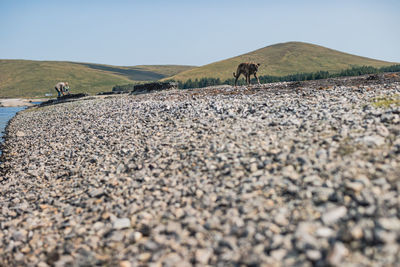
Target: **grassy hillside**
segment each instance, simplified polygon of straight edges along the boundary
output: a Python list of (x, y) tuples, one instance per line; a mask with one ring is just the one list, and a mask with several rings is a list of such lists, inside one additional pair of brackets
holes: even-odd
[(319, 71), (328, 71), (333, 73), (356, 66), (368, 66), (379, 67), (393, 65), (393, 63), (352, 55), (316, 45), (298, 42), (288, 42), (265, 47), (249, 53), (200, 67), (171, 65), (114, 66), (88, 63), (46, 61), (14, 60), (0, 60), (0, 98), (25, 97), (42, 97), (47, 93), (55, 94), (54, 85), (59, 81), (69, 81), (72, 93), (85, 92), (91, 94), (103, 91), (110, 91), (114, 85), (132, 84), (136, 82), (172, 79), (179, 81), (205, 77), (225, 79), (233, 78), (232, 73), (236, 71), (237, 65), (243, 62), (256, 62), (261, 63), (259, 70), (259, 76), (265, 75), (282, 76), (298, 73), (307, 73)]
[(157, 73), (163, 75), (165, 77), (170, 77), (182, 72), (185, 71), (196, 68), (198, 68), (194, 66), (178, 65), (140, 65), (133, 67), (129, 67), (132, 68), (138, 68), (144, 71), (147, 71)]
[(193, 66), (175, 65), (141, 65), (129, 67), (125, 67), (105, 65), (98, 64), (84, 63), (75, 63), (94, 69), (101, 70), (115, 74), (123, 76), (133, 81), (152, 81), (159, 80), (163, 78), (172, 76), (177, 74), (183, 71), (189, 70), (194, 68)]
[(261, 63), (258, 74), (259, 76), (266, 75), (282, 76), (297, 73), (323, 71), (335, 72), (355, 66), (367, 66), (380, 67), (394, 64), (394, 63), (376, 60), (357, 56), (341, 52), (320, 46), (301, 42), (289, 42), (274, 45), (259, 49), (249, 53), (217, 62), (197, 68), (179, 73), (171, 78), (175, 80), (185, 81), (189, 79), (208, 77), (219, 78), (223, 80), (233, 77), (232, 73), (236, 71), (237, 66), (242, 62), (254, 62)]
[(188, 66), (177, 66), (173, 65), (157, 66), (145, 66), (123, 67), (85, 63), (46, 61), (14, 60), (0, 60), (0, 98), (25, 97), (42, 97), (47, 93), (51, 93), (55, 94), (54, 85), (59, 81), (69, 81), (72, 93), (79, 93), (83, 92), (93, 94), (103, 91), (110, 91), (113, 86), (141, 81), (147, 81), (158, 80), (162, 78), (176, 74), (181, 71), (189, 69), (194, 67)]

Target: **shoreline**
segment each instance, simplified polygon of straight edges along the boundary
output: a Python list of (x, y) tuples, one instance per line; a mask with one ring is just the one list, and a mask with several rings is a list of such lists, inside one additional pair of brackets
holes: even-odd
[(35, 105), (26, 106), (28, 105), (13, 105), (11, 106), (5, 106), (7, 107), (0, 106), (0, 108), (20, 108), (27, 107), (24, 109), (22, 109), (15, 112), (12, 117), (10, 117), (4, 125), (4, 128), (0, 128), (2, 129), (2, 132), (0, 132), (0, 176), (4, 176), (6, 172), (5, 168), (4, 170), (4, 165), (5, 157), (3, 153), (3, 148), (5, 147), (5, 143), (8, 133), (8, 127), (13, 119), (22, 111), (26, 110), (26, 109), (31, 107)]
[(46, 101), (49, 99), (47, 98), (40, 98), (36, 99), (30, 98), (24, 99), (26, 98), (2, 98), (4, 99), (0, 99), (0, 107), (17, 107), (28, 106), (32, 106), (36, 105), (31, 102), (41, 102)]

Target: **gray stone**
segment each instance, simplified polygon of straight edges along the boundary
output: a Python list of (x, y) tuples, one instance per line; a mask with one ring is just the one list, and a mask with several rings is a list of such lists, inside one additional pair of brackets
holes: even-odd
[(370, 147), (375, 146), (380, 146), (386, 143), (384, 137), (376, 135), (371, 135), (373, 136), (367, 136), (363, 137), (362, 142), (366, 145)]
[(328, 238), (334, 235), (334, 231), (330, 228), (326, 227), (321, 227), (316, 230), (316, 234), (318, 237), (327, 238)]
[(270, 252), (272, 258), (279, 262), (280, 261), (284, 258), (287, 253), (288, 252), (284, 249), (276, 249), (278, 250), (274, 250)]
[(311, 260), (312, 261), (317, 261), (321, 259), (322, 257), (322, 255), (320, 251), (318, 250), (307, 250), (306, 253), (307, 258)]
[(195, 255), (196, 261), (200, 263), (201, 264), (208, 264), (209, 260), (212, 255), (212, 250), (208, 249), (198, 249), (197, 251), (196, 249)]
[(98, 189), (94, 189), (89, 192), (89, 195), (92, 197), (102, 197), (100, 196), (104, 195), (104, 189), (102, 188), (96, 188)]
[(128, 218), (120, 218), (116, 219), (113, 223), (113, 228), (117, 230), (121, 229), (128, 228), (131, 226), (130, 219)]
[(398, 218), (394, 217), (389, 217), (391, 218), (380, 218), (378, 221), (379, 225), (384, 229), (390, 231), (400, 231), (400, 221)]
[(21, 131), (17, 131), (16, 134), (17, 137), (25, 137), (26, 136), (25, 132)]
[(333, 248), (329, 253), (327, 257), (327, 262), (331, 265), (336, 266), (340, 264), (343, 260), (344, 257), (348, 255), (349, 251), (348, 250), (344, 245), (344, 244), (340, 242), (336, 242), (333, 246)]
[(364, 187), (363, 183), (357, 181), (353, 182), (347, 181), (345, 184), (346, 188), (351, 190), (355, 192), (361, 192)]
[(334, 223), (338, 221), (340, 219), (344, 217), (347, 213), (347, 208), (343, 206), (339, 206), (341, 207), (336, 207), (329, 210), (323, 214), (322, 215), (322, 220), (324, 223), (325, 224), (329, 225)]

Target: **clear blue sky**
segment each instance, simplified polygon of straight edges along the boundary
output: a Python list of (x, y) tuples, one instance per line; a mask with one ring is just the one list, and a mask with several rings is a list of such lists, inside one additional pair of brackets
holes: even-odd
[(69, 61), (89, 62), (129, 66), (143, 64), (170, 64), (203, 65), (252, 51), (272, 44), (290, 41), (303, 41), (362, 56), (396, 62), (400, 62), (400, 0), (343, 0), (334, 1), (312, 0), (307, 1), (283, 0), (254, 0), (250, 1), (226, 0), (163, 0), (132, 1), (116, 0), (65, 0), (61, 1), (27, 0), (0, 0), (0, 59), (64, 60)]

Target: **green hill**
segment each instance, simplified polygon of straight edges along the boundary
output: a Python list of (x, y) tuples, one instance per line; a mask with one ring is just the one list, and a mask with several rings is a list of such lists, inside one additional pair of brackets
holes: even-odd
[(93, 69), (100, 70), (123, 76), (133, 81), (152, 81), (159, 80), (163, 78), (168, 77), (175, 75), (180, 72), (188, 70), (194, 68), (193, 66), (177, 65), (141, 65), (128, 67), (114, 66), (98, 64), (86, 63), (74, 63), (81, 65), (86, 66)]
[(78, 93), (85, 92), (90, 94), (94, 94), (103, 91), (110, 91), (113, 86), (143, 81), (152, 81), (177, 74), (179, 72), (193, 68), (189, 66), (165, 65), (123, 67), (97, 64), (69, 62), (45, 61), (17, 60), (0, 60), (0, 98), (25, 97), (42, 97), (47, 93), (51, 93), (55, 94), (54, 85), (59, 81), (69, 81), (71, 89), (73, 93)]
[(223, 80), (233, 77), (233, 72), (236, 72), (237, 65), (243, 62), (254, 62), (261, 63), (258, 74), (260, 76), (264, 75), (283, 76), (291, 74), (300, 73), (322, 71), (328, 71), (333, 73), (356, 66), (366, 66), (381, 67), (395, 64), (396, 63), (382, 61), (353, 55), (334, 50), (317, 45), (299, 42), (289, 42), (272, 45), (262, 48), (249, 53), (213, 63), (179, 73), (169, 78), (179, 81), (184, 81), (191, 79), (208, 77), (213, 78), (219, 78)]
[(198, 78), (218, 78), (222, 80), (233, 78), (232, 73), (236, 71), (237, 65), (243, 62), (256, 62), (261, 63), (258, 74), (260, 76), (266, 75), (281, 76), (298, 73), (306, 73), (320, 71), (327, 71), (334, 73), (356, 66), (368, 66), (379, 67), (391, 65), (396, 63), (382, 61), (353, 55), (312, 44), (297, 42), (289, 42), (269, 46), (249, 53), (200, 67), (173, 65), (116, 66), (88, 63), (49, 61), (13, 60), (0, 60), (0, 98), (23, 97), (42, 97), (47, 93), (55, 94), (54, 85), (59, 81), (69, 81), (72, 93), (79, 93), (83, 92), (92, 94), (104, 91), (110, 91), (114, 85), (132, 84), (137, 82), (173, 79), (179, 81)]

